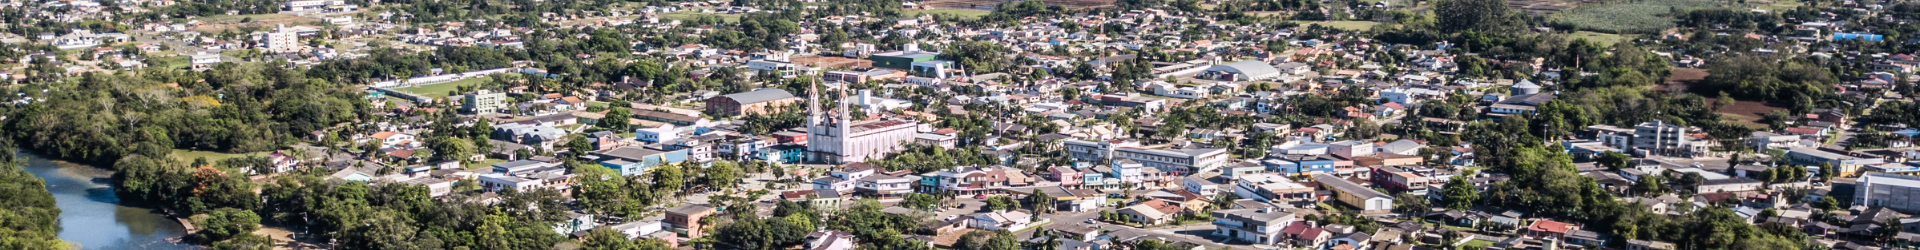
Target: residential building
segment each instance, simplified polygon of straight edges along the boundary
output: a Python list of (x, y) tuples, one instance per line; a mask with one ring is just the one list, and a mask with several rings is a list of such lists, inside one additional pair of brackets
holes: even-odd
[(1144, 225), (1158, 225), (1170, 222), (1181, 211), (1181, 207), (1158, 199), (1153, 199), (1120, 209), (1118, 213), (1126, 220)]
[(1240, 177), (1233, 184), (1231, 191), (1243, 199), (1251, 199), (1261, 201), (1271, 201), (1276, 200), (1287, 201), (1314, 200), (1316, 196), (1313, 188), (1302, 185), (1280, 175), (1266, 174), (1254, 174)]
[(506, 93), (498, 92), (494, 92), (490, 90), (481, 89), (469, 94), (464, 95), (464, 101), (462, 104), (462, 109), (475, 113), (482, 114), (495, 113), (507, 109), (510, 103), (510, 99), (506, 95)]
[(703, 218), (717, 213), (717, 208), (704, 204), (685, 204), (666, 210), (666, 222), (674, 227), (675, 231), (683, 231), (688, 238), (699, 238), (703, 236), (704, 227), (701, 222)]

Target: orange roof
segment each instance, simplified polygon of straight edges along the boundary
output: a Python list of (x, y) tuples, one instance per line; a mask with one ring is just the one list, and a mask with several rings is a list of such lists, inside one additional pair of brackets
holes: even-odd
[(370, 137), (374, 138), (384, 140), (389, 138), (397, 134), (396, 132), (384, 131), (375, 134)]
[(1569, 231), (1573, 230), (1574, 226), (1570, 224), (1548, 220), (1538, 220), (1530, 225), (1528, 230), (1533, 231), (1539, 231), (1557, 233), (1563, 234)]

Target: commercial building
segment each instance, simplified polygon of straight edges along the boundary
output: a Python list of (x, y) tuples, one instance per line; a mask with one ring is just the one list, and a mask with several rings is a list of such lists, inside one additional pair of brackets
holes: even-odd
[(1272, 65), (1256, 60), (1248, 60), (1218, 65), (1210, 67), (1200, 74), (1202, 78), (1226, 81), (1255, 81), (1271, 79), (1281, 76), (1281, 72)]
[(1920, 213), (1920, 177), (1885, 173), (1869, 172), (1857, 179), (1855, 185), (1854, 204), (1859, 205), (1883, 207), (1905, 213)]
[(1132, 147), (1122, 147), (1114, 151), (1113, 158), (1133, 160), (1142, 164), (1147, 167), (1155, 168), (1165, 172), (1174, 173), (1178, 175), (1201, 172), (1205, 169), (1221, 165), (1229, 158), (1225, 149), (1217, 148), (1191, 148), (1174, 150), (1148, 149)]
[(922, 51), (915, 49), (909, 48), (909, 50), (877, 53), (873, 54), (868, 58), (873, 61), (873, 67), (888, 68), (902, 70), (910, 70), (913, 64), (919, 62), (933, 61), (937, 57), (937, 53)]
[(1859, 173), (1864, 166), (1881, 164), (1885, 163), (1885, 159), (1871, 155), (1842, 151), (1838, 152), (1817, 148), (1793, 148), (1787, 150), (1787, 156), (1792, 163), (1810, 166), (1819, 166), (1823, 163), (1828, 164), (1836, 168), (1838, 176), (1852, 176)]
[(1393, 202), (1391, 197), (1385, 194), (1335, 176), (1323, 174), (1317, 174), (1312, 177), (1328, 190), (1333, 192), (1336, 200), (1358, 208), (1364, 213), (1382, 213), (1390, 211), (1393, 207)]
[(291, 53), (298, 52), (301, 47), (299, 40), (299, 34), (293, 31), (287, 30), (283, 28), (270, 32), (265, 35), (264, 43), (265, 51), (269, 53)]

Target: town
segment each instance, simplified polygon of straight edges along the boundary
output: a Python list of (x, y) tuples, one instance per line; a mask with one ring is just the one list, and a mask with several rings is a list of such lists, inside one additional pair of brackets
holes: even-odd
[[(1823, 249), (1920, 249), (1920, 127), (1920, 105), (1914, 104), (1920, 48), (1920, 2), (1902, 0), (1608, 1), (1089, 0), (393, 1), (365, 0), (189, 1), (12, 0), (0, 7), (0, 133), (1, 191), (0, 249), (962, 249), (966, 250), (1243, 249), (1413, 250), (1418, 249)], [(79, 165), (95, 187), (70, 196), (48, 173)], [(89, 224), (101, 213), (152, 216), (148, 230)], [(75, 208), (68, 199), (91, 200), (116, 213)]]

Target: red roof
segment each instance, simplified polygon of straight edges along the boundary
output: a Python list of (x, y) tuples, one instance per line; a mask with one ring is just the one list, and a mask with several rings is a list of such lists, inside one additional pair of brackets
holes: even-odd
[(1793, 127), (1791, 128), (1784, 128), (1785, 132), (1789, 133), (1802, 134), (1818, 134), (1819, 130), (1815, 128), (1805, 127)]
[(1537, 220), (1527, 229), (1531, 231), (1548, 232), (1563, 234), (1569, 231), (1573, 230), (1573, 225), (1566, 223), (1547, 220)]

